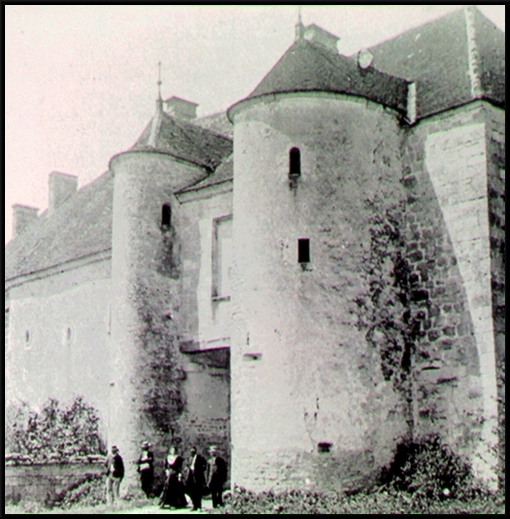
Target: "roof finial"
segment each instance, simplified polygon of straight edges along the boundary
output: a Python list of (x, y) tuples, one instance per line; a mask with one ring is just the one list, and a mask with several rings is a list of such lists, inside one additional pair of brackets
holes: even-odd
[(158, 79), (157, 83), (158, 87), (158, 100), (160, 100), (162, 99), (161, 94), (161, 83), (162, 85), (161, 76), (161, 61), (159, 61), (158, 64)]
[(304, 31), (304, 27), (302, 21), (302, 10), (301, 6), (298, 6), (298, 20), (295, 26), (295, 38), (296, 40), (304, 38), (303, 37)]

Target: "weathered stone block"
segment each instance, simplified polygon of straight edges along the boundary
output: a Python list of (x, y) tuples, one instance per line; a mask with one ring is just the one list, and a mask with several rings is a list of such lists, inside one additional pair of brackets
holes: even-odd
[(409, 261), (411, 261), (413, 263), (417, 263), (423, 259), (423, 252), (419, 250), (416, 250), (408, 255)]
[(435, 329), (434, 330), (430, 330), (428, 333), (428, 339), (431, 341), (436, 341), (441, 335), (440, 331)]
[(447, 326), (442, 329), (443, 334), (447, 335), (447, 336), (451, 337), (455, 336), (455, 327), (453, 326)]
[(454, 342), (452, 339), (448, 338), (443, 338), (439, 341), (439, 345), (442, 350), (450, 350), (453, 346)]
[(402, 183), (406, 189), (413, 190), (417, 187), (417, 180), (415, 175), (407, 175), (402, 179)]
[(435, 317), (439, 316), (441, 311), (439, 306), (434, 304), (430, 306), (429, 311), (429, 316), (431, 317)]

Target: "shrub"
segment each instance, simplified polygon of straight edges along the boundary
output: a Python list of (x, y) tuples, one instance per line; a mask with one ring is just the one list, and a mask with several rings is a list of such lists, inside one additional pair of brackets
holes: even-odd
[(84, 401), (83, 397), (77, 396), (68, 406), (63, 408), (59, 407), (58, 400), (51, 398), (46, 402), (39, 413), (29, 408), (27, 404), (8, 406), (6, 410), (5, 435), (5, 451), (23, 456), (29, 456), (32, 461), (42, 462), (50, 460), (63, 460), (95, 454), (106, 454), (105, 444), (99, 433), (99, 418), (96, 409)]
[(430, 499), (443, 499), (449, 497), (468, 497), (473, 493), (476, 486), (470, 467), (461, 457), (454, 453), (448, 445), (442, 442), (438, 435), (431, 435), (414, 441), (406, 440), (399, 444), (393, 461), (388, 469), (383, 472), (381, 482), (392, 487), (397, 490), (406, 492)]

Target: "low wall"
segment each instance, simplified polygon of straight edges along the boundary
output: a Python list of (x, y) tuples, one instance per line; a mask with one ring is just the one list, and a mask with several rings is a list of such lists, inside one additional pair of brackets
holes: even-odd
[(16, 465), (5, 463), (5, 502), (19, 503), (21, 501), (33, 501), (41, 503), (53, 502), (58, 496), (90, 477), (104, 474), (105, 467), (103, 462), (95, 461), (93, 462), (29, 464)]

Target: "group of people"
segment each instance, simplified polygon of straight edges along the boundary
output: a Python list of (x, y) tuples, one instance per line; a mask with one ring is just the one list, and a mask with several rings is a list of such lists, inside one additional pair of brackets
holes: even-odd
[(212, 445), (209, 448), (209, 459), (207, 460), (198, 452), (196, 447), (190, 447), (189, 456), (186, 460), (178, 454), (175, 446), (171, 446), (165, 461), (166, 480), (160, 500), (160, 507), (170, 506), (176, 508), (184, 508), (188, 505), (185, 494), (189, 495), (193, 505), (192, 510), (200, 510), (202, 505), (202, 497), (210, 492), (214, 508), (223, 505), (222, 496), (223, 486), (227, 479), (227, 465), (224, 459), (218, 455), (216, 446)]
[[(223, 505), (222, 495), (224, 483), (227, 479), (227, 463), (217, 452), (217, 448), (214, 444), (209, 447), (209, 459), (202, 456), (194, 446), (189, 449), (189, 455), (186, 459), (177, 453), (176, 447), (172, 445), (165, 459), (165, 482), (159, 501), (160, 507), (187, 508), (186, 494), (190, 497), (192, 504), (192, 510), (200, 510), (202, 505), (202, 498), (210, 492), (214, 509)], [(120, 483), (124, 476), (124, 465), (118, 447), (113, 445), (106, 461), (107, 471), (107, 499), (110, 504), (118, 498)], [(154, 464), (154, 456), (149, 443), (144, 441), (141, 453), (136, 463), (142, 489), (148, 498), (153, 496)]]

